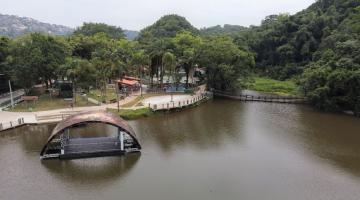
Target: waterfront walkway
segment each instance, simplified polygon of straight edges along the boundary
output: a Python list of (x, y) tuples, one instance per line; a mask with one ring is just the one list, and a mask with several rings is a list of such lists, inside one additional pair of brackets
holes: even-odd
[[(80, 107), (68, 108), (52, 110), (45, 111), (27, 112), (16, 112), (0, 111), (0, 131), (5, 130), (19, 126), (27, 124), (34, 124), (53, 123), (58, 122), (62, 120), (71, 115), (82, 112), (89, 111), (104, 111), (108, 109), (117, 109), (118, 105), (117, 102), (110, 104), (104, 104), (97, 106)], [(119, 101), (120, 108), (134, 110), (142, 108), (149, 107), (154, 111), (178, 107), (181, 104), (177, 103), (175, 106), (174, 102), (162, 102), (160, 105), (157, 97), (153, 101), (147, 101), (147, 104), (142, 106), (125, 107), (121, 106), (135, 100), (140, 94), (136, 93), (128, 97), (123, 100)], [(198, 97), (205, 92), (205, 85), (201, 85), (199, 90), (193, 96), (189, 95), (173, 95), (177, 100), (180, 96), (182, 97), (187, 96), (187, 99), (182, 99), (183, 104), (179, 107), (187, 106), (198, 102), (193, 100)]]

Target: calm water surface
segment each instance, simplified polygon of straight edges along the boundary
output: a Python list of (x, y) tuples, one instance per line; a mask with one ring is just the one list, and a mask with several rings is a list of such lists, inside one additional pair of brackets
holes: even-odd
[[(226, 100), (215, 100), (197, 108), (177, 113), (138, 120), (130, 122), (138, 135), (143, 147), (142, 153), (127, 156), (71, 160), (64, 161), (56, 160), (40, 161), (39, 154), (54, 125), (27, 126), (0, 134), (0, 200), (25, 199), (29, 200), (50, 199), (115, 199), (138, 200), (142, 199), (153, 200), (182, 200), (186, 199), (205, 200), (272, 199), (276, 200), (287, 199), (310, 199), (323, 200), (339, 199), (356, 200), (360, 199), (360, 119), (348, 116), (322, 113), (305, 106), (280, 104), (248, 103)], [(111, 128), (103, 126), (91, 126), (81, 130), (73, 130), (79, 134), (86, 132), (112, 132)]]

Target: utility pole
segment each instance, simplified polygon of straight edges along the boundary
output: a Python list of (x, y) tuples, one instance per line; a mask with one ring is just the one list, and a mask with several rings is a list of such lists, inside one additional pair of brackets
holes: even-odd
[(115, 81), (115, 85), (116, 95), (117, 99), (116, 97), (117, 101), (117, 107), (118, 113), (120, 111), (119, 96), (119, 85), (117, 81)]
[(9, 81), (9, 87), (10, 93), (11, 103), (12, 109), (14, 107), (14, 103), (12, 91), (11, 85), (11, 81), (9, 79), (8, 83)]
[(142, 92), (142, 66), (140, 66), (140, 75), (139, 73), (140, 79), (140, 93), (141, 99), (143, 97)]

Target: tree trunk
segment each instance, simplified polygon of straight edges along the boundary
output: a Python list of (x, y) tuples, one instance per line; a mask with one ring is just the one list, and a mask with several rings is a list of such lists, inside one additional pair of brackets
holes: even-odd
[(47, 90), (48, 88), (48, 84), (49, 86), (48, 79), (46, 78), (44, 78), (46, 87)]
[(106, 92), (106, 86), (107, 82), (106, 81), (106, 77), (104, 80), (104, 100), (106, 104), (106, 94), (107, 90)]
[(53, 86), (51, 78), (49, 78), (50, 88), (54, 87)]
[(74, 103), (72, 104), (76, 105), (76, 85), (74, 80), (73, 83), (73, 95)]
[(164, 69), (163, 63), (161, 63), (161, 67), (160, 70), (161, 68), (160, 73), (160, 87), (162, 91), (163, 88), (163, 79), (164, 71), (163, 67)]

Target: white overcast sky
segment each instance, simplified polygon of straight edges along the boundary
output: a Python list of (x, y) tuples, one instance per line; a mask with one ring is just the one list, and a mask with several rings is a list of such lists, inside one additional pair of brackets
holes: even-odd
[(316, 0), (0, 0), (0, 14), (9, 14), (33, 18), (43, 22), (64, 25), (72, 27), (80, 26), (84, 22), (102, 22), (113, 25), (119, 26), (126, 29), (139, 30), (155, 22), (157, 19), (166, 14), (178, 14), (187, 18), (195, 27), (199, 28), (217, 25), (232, 24), (247, 26), (252, 25), (259, 25), (262, 19), (269, 14), (288, 13), (293, 14), (306, 8)]

